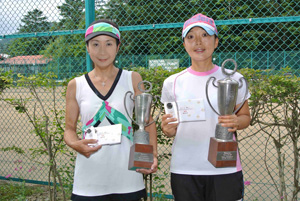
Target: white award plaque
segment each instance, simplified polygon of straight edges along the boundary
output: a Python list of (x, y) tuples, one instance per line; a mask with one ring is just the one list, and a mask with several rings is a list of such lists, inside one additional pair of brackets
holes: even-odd
[(115, 125), (106, 126), (98, 127), (90, 127), (85, 131), (85, 135), (84, 139), (97, 139), (98, 141), (97, 143), (93, 144), (89, 144), (89, 146), (106, 145), (116, 144), (121, 143), (122, 124), (117, 124)]

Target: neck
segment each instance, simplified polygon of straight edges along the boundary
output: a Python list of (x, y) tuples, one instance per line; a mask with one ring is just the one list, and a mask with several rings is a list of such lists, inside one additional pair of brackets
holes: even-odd
[(110, 85), (114, 80), (118, 72), (118, 70), (117, 68), (113, 66), (113, 68), (107, 68), (103, 69), (99, 68), (95, 68), (91, 73), (92, 76), (95, 82), (96, 83), (100, 83), (102, 87), (110, 86)]
[(192, 64), (191, 67), (194, 71), (201, 72), (206, 72), (212, 70), (215, 66), (211, 61), (207, 62), (193, 62), (192, 60)]
[(104, 79), (104, 81), (109, 79), (115, 76), (115, 75), (118, 71), (118, 69), (114, 66), (113, 66), (109, 68), (97, 68), (97, 67), (92, 71), (95, 77), (103, 81)]

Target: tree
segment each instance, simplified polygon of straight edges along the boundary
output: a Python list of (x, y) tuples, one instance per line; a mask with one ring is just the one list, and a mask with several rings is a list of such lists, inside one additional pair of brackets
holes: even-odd
[[(250, 81), (249, 88), (251, 95), (250, 102), (249, 102), (252, 120), (251, 121), (251, 125), (258, 125), (259, 128), (257, 133), (263, 133), (267, 138), (264, 161), (267, 172), (271, 178), (274, 185), (278, 193), (278, 200), (296, 200), (300, 190), (299, 176), (300, 152), (299, 137), (300, 139), (300, 123), (299, 119), (300, 113), (300, 84), (300, 78), (294, 75), (290, 75), (291, 69), (289, 68), (285, 68), (278, 72), (278, 74), (272, 74), (268, 71), (255, 70), (251, 69), (242, 69), (242, 74)], [(276, 169), (266, 162), (270, 159), (272, 154), (267, 149), (267, 144), (272, 142), (277, 155), (277, 164)], [(287, 150), (289, 146), (293, 150), (292, 155), (293, 161), (289, 163), (286, 159), (288, 154)], [(293, 179), (289, 181), (287, 174), (288, 172), (292, 173)], [(288, 192), (289, 183), (291, 183), (292, 188), (291, 192)]]
[[(54, 63), (53, 61), (50, 67), (49, 65), (50, 70), (56, 71), (59, 73), (59, 77), (65, 78), (67, 75), (61, 73), (83, 72), (85, 68), (85, 59), (86, 51), (84, 39), (84, 35), (74, 34), (72, 35), (63, 35), (55, 37), (53, 39), (42, 52), (44, 56), (53, 58)], [(63, 17), (59, 23), (54, 24), (51, 30), (70, 30), (85, 29), (84, 6), (84, 1), (80, 0), (66, 0), (66, 2), (59, 6), (60, 14)]]
[(83, 28), (80, 26), (83, 17), (85, 5), (85, 1), (83, 0), (66, 0), (62, 5), (57, 7), (60, 11), (60, 15), (63, 17), (61, 21), (59, 23), (61, 30), (74, 30), (79, 28), (79, 29)]
[(26, 33), (39, 32), (43, 32), (48, 31), (50, 27), (50, 23), (48, 22), (47, 21), (47, 17), (43, 16), (43, 12), (37, 9), (32, 10), (34, 11), (29, 11), (27, 15), (25, 15), (23, 19), (20, 20), (25, 24), (23, 25), (21, 25), (19, 29), (19, 33)]
[[(48, 44), (49, 37), (33, 37), (31, 38), (19, 38), (12, 41), (8, 46), (8, 52), (11, 56), (28, 55), (39, 55), (41, 50)], [(42, 11), (37, 10), (39, 9), (34, 9), (33, 11), (29, 11), (23, 18), (22, 20), (21, 20), (24, 24), (20, 26), (19, 31), (19, 33), (30, 33), (43, 32), (48, 31), (50, 27), (50, 23), (48, 22), (47, 21), (47, 17), (44, 17)]]

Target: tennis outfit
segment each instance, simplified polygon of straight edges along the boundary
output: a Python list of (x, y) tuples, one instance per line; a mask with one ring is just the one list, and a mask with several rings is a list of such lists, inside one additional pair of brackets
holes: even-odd
[[(195, 72), (191, 67), (181, 72), (171, 76), (165, 80), (162, 91), (161, 102), (174, 102), (178, 103), (179, 117), (179, 122), (176, 135), (174, 141), (173, 140), (171, 165), (170, 170), (173, 175), (189, 175), (198, 176), (227, 175), (239, 172), (242, 170), (239, 154), (237, 151), (237, 158), (236, 167), (215, 168), (208, 160), (208, 152), (211, 137), (215, 137), (215, 128), (218, 121), (218, 116), (210, 107), (206, 97), (206, 86), (208, 79), (212, 76), (216, 78), (216, 80), (224, 79), (225, 76), (219, 66), (215, 65), (212, 70), (205, 72)], [(184, 121), (184, 112), (180, 104), (192, 100), (202, 104), (201, 111), (200, 120), (195, 117), (195, 118), (189, 121)], [(210, 82), (208, 86), (208, 96), (213, 107), (218, 111), (217, 98), (217, 88)], [(244, 83), (241, 89), (240, 87), (237, 97), (236, 105), (242, 103), (246, 90), (245, 84)], [(235, 72), (231, 79), (238, 80), (243, 76)], [(247, 99), (251, 96), (247, 91)], [(225, 71), (231, 72), (229, 69)], [(183, 185), (184, 181), (180, 183)]]
[[(132, 134), (131, 121), (126, 112), (124, 106), (124, 98), (127, 91), (134, 93), (132, 82), (132, 72), (120, 69), (116, 78), (108, 94), (104, 96), (97, 90), (89, 78), (88, 74), (75, 78), (76, 82), (76, 99), (80, 109), (81, 120), (84, 129), (90, 126), (106, 126), (121, 123), (122, 127), (121, 143), (112, 145), (103, 145), (102, 148), (87, 158), (79, 153), (77, 153), (74, 176), (73, 195), (82, 196), (104, 196), (114, 194), (128, 194), (135, 200), (141, 198), (145, 188), (142, 174), (137, 172), (128, 170), (129, 153), (133, 138)], [(128, 94), (126, 101), (126, 105), (129, 115), (132, 115), (134, 105)], [(124, 196), (118, 200), (128, 200)]]

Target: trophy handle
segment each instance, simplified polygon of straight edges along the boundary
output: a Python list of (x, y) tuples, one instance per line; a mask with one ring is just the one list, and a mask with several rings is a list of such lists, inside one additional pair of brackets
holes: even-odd
[(133, 102), (135, 100), (132, 98), (133, 94), (131, 91), (127, 91), (124, 97), (124, 107), (127, 115), (131, 120), (133, 122), (137, 124), (138, 123), (134, 120), (132, 118), (129, 114), (126, 106), (126, 100), (127, 94), (131, 93), (130, 94), (130, 98)]
[(215, 113), (220, 116), (220, 115), (213, 107), (210, 101), (208, 94), (208, 86), (211, 79), (214, 80), (212, 82), (214, 87), (217, 87), (216, 83), (215, 85), (216, 78), (214, 77), (210, 77), (207, 82), (206, 85), (206, 97), (210, 106)]
[[(237, 64), (235, 60), (233, 59), (227, 59), (222, 63), (222, 67), (221, 70), (222, 68), (222, 73), (228, 76), (230, 76), (234, 74), (237, 70)], [(233, 71), (230, 73), (226, 72), (225, 68), (225, 64), (228, 62), (232, 62), (234, 65), (235, 66)]]
[[(148, 81), (144, 80), (145, 81), (140, 81), (138, 84), (138, 88), (142, 93), (146, 93), (151, 91), (152, 89), (152, 83)], [(146, 89), (142, 89), (141, 86), (141, 84), (144, 84), (145, 83), (149, 85), (149, 87), (147, 90), (145, 86), (143, 87)]]
[(243, 77), (242, 76), (239, 80), (239, 82), (242, 84), (237, 88), (241, 88), (243, 85), (242, 79), (243, 80), (244, 80), (246, 84), (246, 88), (244, 97), (242, 102), (238, 108), (232, 113), (235, 114), (241, 109), (241, 108), (244, 104), (245, 103), (248, 90), (248, 84), (247, 80)]
[[(150, 125), (156, 121), (159, 117), (162, 111), (162, 104), (160, 104), (160, 110), (156, 117), (152, 119), (154, 120), (146, 125), (145, 126), (145, 127)], [(153, 97), (155, 100), (153, 104), (155, 104), (158, 100), (159, 102), (160, 97), (157, 95)]]

